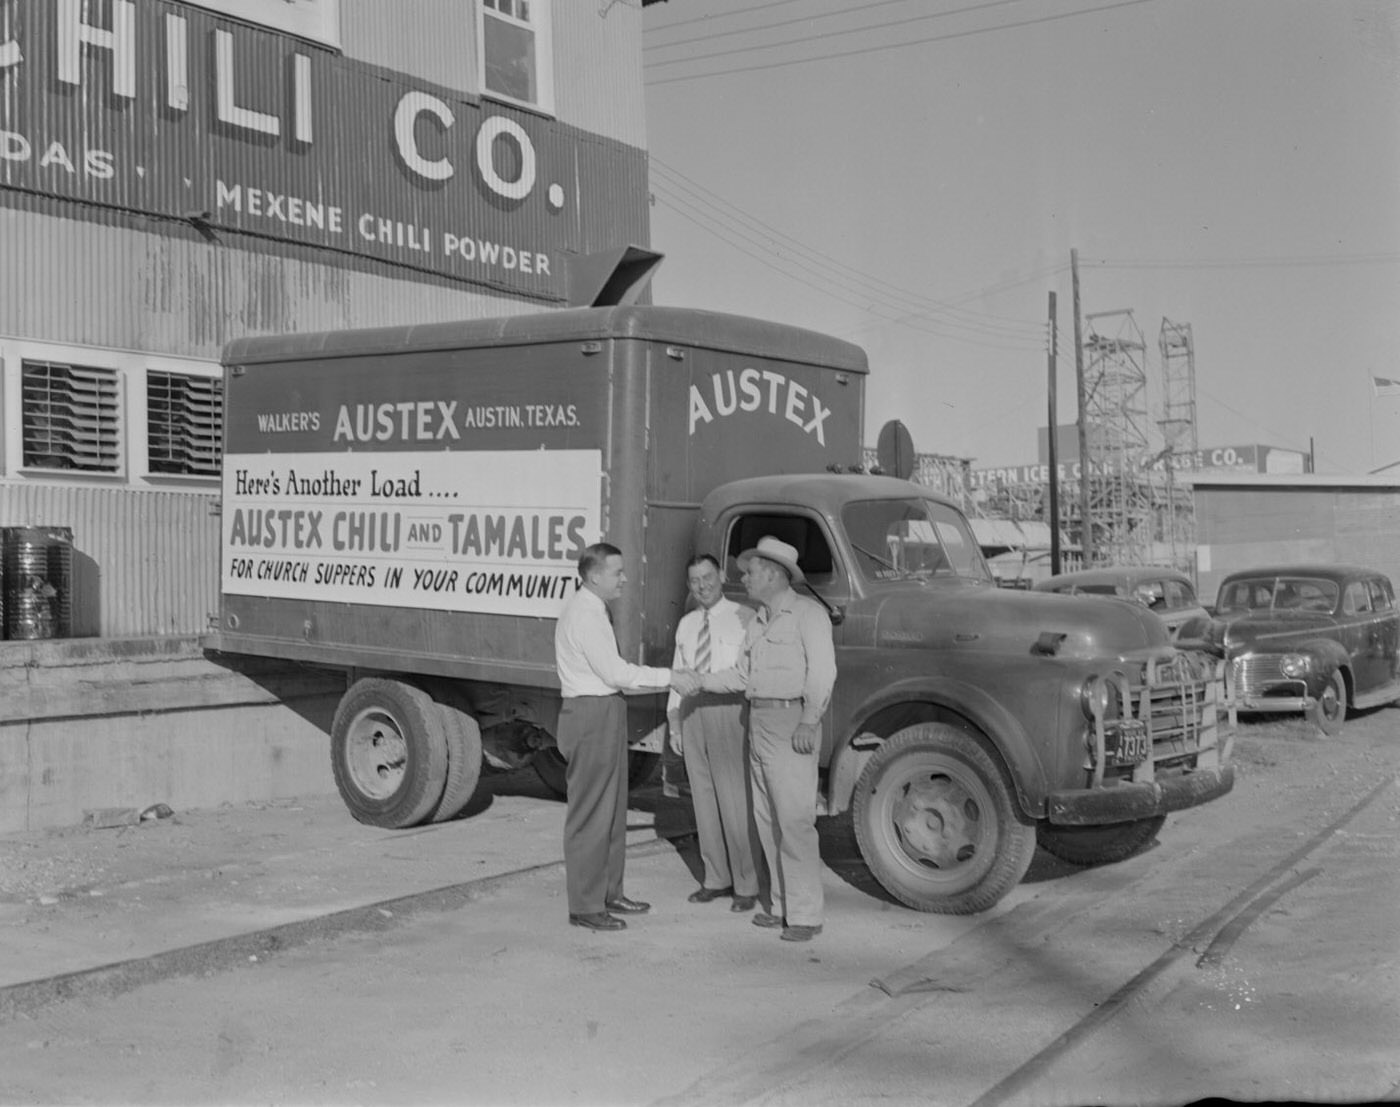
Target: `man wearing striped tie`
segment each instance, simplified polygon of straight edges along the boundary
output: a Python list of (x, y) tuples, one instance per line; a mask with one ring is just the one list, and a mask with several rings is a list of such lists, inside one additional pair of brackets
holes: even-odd
[[(701, 693), (683, 697), (673, 689), (667, 710), (672, 745), (684, 758), (695, 814), (698, 840), (704, 871), (702, 886), (688, 897), (695, 904), (732, 895), (732, 911), (746, 912), (755, 906), (759, 892), (757, 848), (749, 790), (749, 773), (744, 694), (740, 693)], [(693, 557), (687, 567), (688, 588), (697, 606), (682, 618), (677, 628), (673, 671), (718, 672), (735, 667), (753, 611), (724, 597), (718, 563), (711, 555)]]

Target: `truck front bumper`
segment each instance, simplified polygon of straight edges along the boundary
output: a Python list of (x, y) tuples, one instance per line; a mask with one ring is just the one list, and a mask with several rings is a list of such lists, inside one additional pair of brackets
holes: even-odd
[(1093, 789), (1077, 789), (1050, 793), (1047, 804), (1048, 819), (1052, 824), (1071, 826), (1092, 826), (1126, 822), (1156, 816), (1206, 803), (1232, 791), (1234, 781), (1233, 764), (1216, 769), (1198, 769), (1159, 781), (1119, 783)]

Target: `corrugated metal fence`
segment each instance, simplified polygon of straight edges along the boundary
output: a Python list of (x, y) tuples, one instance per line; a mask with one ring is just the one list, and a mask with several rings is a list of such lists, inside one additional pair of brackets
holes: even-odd
[(72, 582), (73, 637), (130, 637), (204, 632), (218, 599), (219, 544), (218, 493), (211, 491), (151, 490), (0, 481), (0, 526), (68, 527), (73, 533)]

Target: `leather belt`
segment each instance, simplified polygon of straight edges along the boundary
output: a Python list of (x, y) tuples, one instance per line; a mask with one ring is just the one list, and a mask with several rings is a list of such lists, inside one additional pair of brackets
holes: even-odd
[(753, 697), (749, 702), (752, 707), (763, 708), (783, 708), (795, 706), (801, 706), (804, 702), (802, 698), (785, 699), (781, 698)]

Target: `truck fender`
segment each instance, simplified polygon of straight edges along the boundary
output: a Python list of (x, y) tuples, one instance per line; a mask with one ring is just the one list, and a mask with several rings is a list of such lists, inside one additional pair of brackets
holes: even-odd
[(1018, 802), (1024, 814), (1034, 818), (1043, 816), (1046, 773), (1032, 742), (1019, 720), (981, 688), (946, 678), (920, 676), (886, 685), (853, 711), (852, 737), (833, 747), (828, 776), (828, 814), (838, 814), (849, 806), (857, 781), (874, 750), (889, 736), (870, 729), (868, 723), (885, 710), (907, 704), (935, 705), (962, 718), (967, 729), (983, 736), (1008, 770)]

